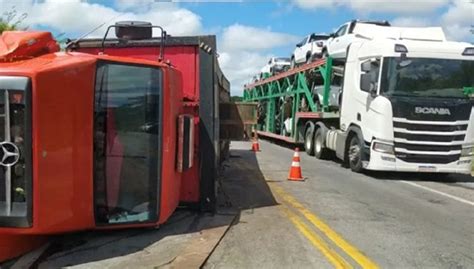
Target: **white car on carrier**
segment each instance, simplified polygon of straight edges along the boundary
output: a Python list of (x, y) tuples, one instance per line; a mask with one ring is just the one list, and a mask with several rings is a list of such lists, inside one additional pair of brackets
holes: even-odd
[(323, 49), (326, 45), (326, 41), (331, 37), (326, 34), (314, 34), (306, 36), (301, 42), (297, 44), (295, 49), (291, 58), (291, 66), (292, 68), (299, 64), (310, 63), (314, 58), (318, 58), (322, 57)]
[(365, 39), (354, 32), (356, 25), (367, 24), (381, 26), (390, 27), (390, 23), (387, 21), (367, 21), (353, 20), (342, 25), (338, 29), (334, 34), (331, 34), (331, 38), (327, 40), (326, 45), (323, 51), (324, 56), (330, 56), (336, 59), (345, 59), (348, 47), (352, 43), (356, 41)]
[(279, 57), (272, 57), (266, 65), (261, 69), (260, 78), (260, 79), (264, 79), (277, 74), (280, 73), (287, 71), (290, 67), (290, 60), (289, 58)]

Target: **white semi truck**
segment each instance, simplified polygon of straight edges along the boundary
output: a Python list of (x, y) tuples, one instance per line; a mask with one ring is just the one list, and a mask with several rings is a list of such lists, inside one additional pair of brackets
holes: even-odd
[[(324, 158), (333, 153), (356, 172), (365, 170), (448, 173), (470, 173), (474, 147), (474, 44), (447, 41), (441, 28), (402, 28), (365, 25), (353, 30), (361, 39), (347, 47), (347, 57), (342, 68), (332, 67), (332, 59), (313, 63), (246, 87), (244, 94), (246, 100), (259, 102), (266, 114), (259, 126), (260, 134), (294, 143), (304, 143), (306, 152), (319, 158)], [(339, 89), (330, 85), (335, 79), (338, 74), (342, 77), (342, 98), (338, 107), (329, 104), (332, 89)], [(327, 88), (323, 99), (312, 91), (319, 84)], [(291, 113), (279, 113), (288, 102), (292, 104)], [(290, 132), (279, 122), (292, 121)]]

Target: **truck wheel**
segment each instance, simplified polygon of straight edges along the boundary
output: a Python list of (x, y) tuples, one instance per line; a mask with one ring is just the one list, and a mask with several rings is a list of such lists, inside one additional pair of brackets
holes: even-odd
[(363, 148), (362, 143), (359, 137), (355, 134), (351, 137), (350, 141), (347, 154), (349, 162), (349, 165), (352, 171), (359, 173), (363, 171), (362, 162), (362, 152)]
[(329, 149), (325, 147), (324, 143), (324, 139), (323, 132), (321, 128), (318, 128), (314, 136), (314, 154), (316, 158), (321, 159), (327, 159), (330, 157), (330, 153)]
[(306, 58), (306, 64), (308, 64), (312, 62), (312, 58), (310, 54), (308, 54)]
[(314, 136), (313, 138), (314, 133), (313, 128), (307, 128), (306, 132), (305, 133), (305, 139), (304, 143), (305, 147), (305, 150), (308, 155), (313, 156), (314, 154)]
[(291, 59), (290, 69), (292, 69), (296, 67), (296, 64), (295, 59), (293, 56)]

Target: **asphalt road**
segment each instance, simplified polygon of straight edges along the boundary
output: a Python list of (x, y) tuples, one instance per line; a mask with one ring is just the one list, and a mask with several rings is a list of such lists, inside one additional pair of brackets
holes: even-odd
[(422, 268), (474, 268), (474, 179), (470, 176), (452, 175), (448, 177), (424, 176), (413, 174), (382, 173), (356, 174), (333, 160), (321, 161), (302, 153), (301, 162), (305, 182), (290, 182), (286, 180), (293, 153), (291, 149), (260, 140), (261, 152), (255, 154), (249, 151), (250, 143), (232, 142), (232, 155), (227, 172), (223, 187), (234, 207), (241, 209), (240, 217), (229, 230), (206, 263), (205, 268)]

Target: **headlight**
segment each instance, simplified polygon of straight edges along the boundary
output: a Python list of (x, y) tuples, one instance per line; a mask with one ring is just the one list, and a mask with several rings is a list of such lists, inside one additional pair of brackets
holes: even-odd
[(472, 146), (468, 147), (462, 148), (461, 153), (461, 157), (465, 157), (474, 156), (473, 151), (474, 151), (474, 147)]
[(373, 146), (373, 150), (379, 152), (389, 154), (394, 154), (394, 146), (392, 145), (378, 142), (374, 142)]

